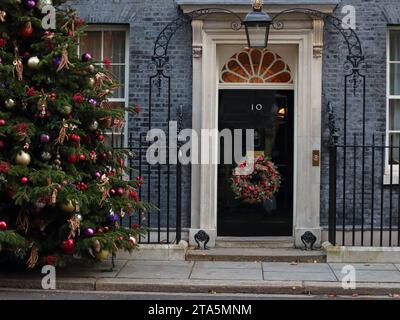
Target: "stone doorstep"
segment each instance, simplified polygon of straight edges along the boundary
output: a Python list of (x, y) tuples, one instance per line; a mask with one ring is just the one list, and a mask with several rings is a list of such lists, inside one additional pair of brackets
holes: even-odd
[[(251, 294), (314, 295), (326, 295), (333, 296), (337, 295), (346, 296), (352, 296), (356, 295), (363, 296), (400, 296), (400, 284), (384, 283), (386, 284), (368, 283), (359, 283), (356, 290), (346, 290), (342, 288), (340, 283), (336, 282), (292, 281), (265, 281), (261, 282), (255, 281), (238, 281), (234, 283), (230, 281), (178, 280), (130, 279), (91, 279), (74, 278), (70, 279), (62, 279), (57, 282), (57, 290), (78, 291), (124, 292), (152, 292), (175, 293), (219, 293), (232, 294), (236, 293)], [(7, 279), (0, 282), (0, 288), (5, 289), (41, 289), (40, 279)]]

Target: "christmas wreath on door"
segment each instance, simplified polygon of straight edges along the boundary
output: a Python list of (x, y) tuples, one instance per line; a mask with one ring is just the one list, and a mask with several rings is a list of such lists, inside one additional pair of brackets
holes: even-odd
[(281, 183), (281, 177), (274, 163), (267, 158), (261, 156), (254, 158), (248, 158), (240, 163), (238, 167), (232, 171), (231, 184), (235, 198), (250, 204), (264, 203), (265, 202), (272, 199), (279, 190)]

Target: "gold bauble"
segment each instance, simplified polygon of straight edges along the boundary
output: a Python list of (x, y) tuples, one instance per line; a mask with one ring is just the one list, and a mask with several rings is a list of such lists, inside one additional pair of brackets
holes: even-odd
[(89, 78), (88, 83), (88, 85), (92, 88), (94, 88), (96, 84), (96, 80), (93, 78)]
[(99, 240), (94, 240), (92, 244), (93, 251), (94, 250), (96, 253), (100, 253), (101, 249), (101, 245)]
[(75, 212), (75, 206), (74, 204), (71, 200), (60, 204), (60, 206), (61, 210), (62, 210), (67, 213), (71, 213)]
[(94, 65), (92, 64), (88, 66), (88, 70), (91, 72), (95, 72), (96, 70)]
[(40, 60), (39, 59), (37, 56), (36, 56), (29, 58), (29, 59), (27, 64), (29, 68), (34, 69), (38, 69), (39, 67)]
[(23, 151), (19, 151), (16, 156), (15, 161), (16, 164), (18, 165), (27, 166), (29, 165), (31, 161), (31, 157), (27, 152)]
[(72, 113), (72, 106), (66, 105), (67, 106), (62, 107), (62, 112), (64, 115), (68, 115)]
[(96, 257), (99, 261), (103, 261), (107, 260), (110, 254), (109, 251), (105, 250), (101, 250), (97, 255), (96, 253)]

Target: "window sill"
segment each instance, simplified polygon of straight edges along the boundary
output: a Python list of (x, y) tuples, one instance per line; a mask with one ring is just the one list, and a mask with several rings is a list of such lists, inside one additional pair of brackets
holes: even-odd
[[(392, 181), (392, 185), (398, 185), (399, 183), (399, 172), (393, 172)], [(391, 185), (391, 178), (390, 173), (385, 173), (384, 178), (384, 182), (382, 183), (386, 186)]]

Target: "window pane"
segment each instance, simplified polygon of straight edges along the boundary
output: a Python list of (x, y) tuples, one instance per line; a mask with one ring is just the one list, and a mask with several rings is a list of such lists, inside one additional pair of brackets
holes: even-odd
[(80, 51), (82, 54), (86, 52), (90, 52), (92, 55), (94, 60), (97, 61), (101, 61), (101, 32), (97, 31), (88, 31), (85, 35), (81, 37), (80, 42)]
[(394, 30), (390, 31), (390, 60), (393, 61), (400, 61), (400, 30)]
[(393, 95), (400, 95), (400, 64), (396, 64), (392, 63), (390, 66), (390, 94)]
[(125, 63), (125, 51), (126, 33), (123, 31), (109, 31), (104, 33), (104, 58), (110, 58), (113, 63)]
[(124, 88), (125, 80), (125, 66), (116, 66), (112, 65), (110, 70), (113, 75), (118, 83), (122, 86), (116, 89), (115, 89), (114, 93), (112, 97), (115, 98), (124, 98), (125, 96), (125, 86)]
[(400, 134), (392, 134), (390, 135), (389, 146), (391, 142), (392, 143), (393, 148), (389, 148), (389, 156), (391, 156), (390, 159), (391, 159), (390, 164), (399, 164), (400, 162), (399, 152), (400, 140)]
[(397, 131), (398, 129), (400, 132), (400, 100), (391, 100), (390, 103), (390, 120), (389, 118), (390, 124), (390, 129), (388, 130), (393, 130)]

